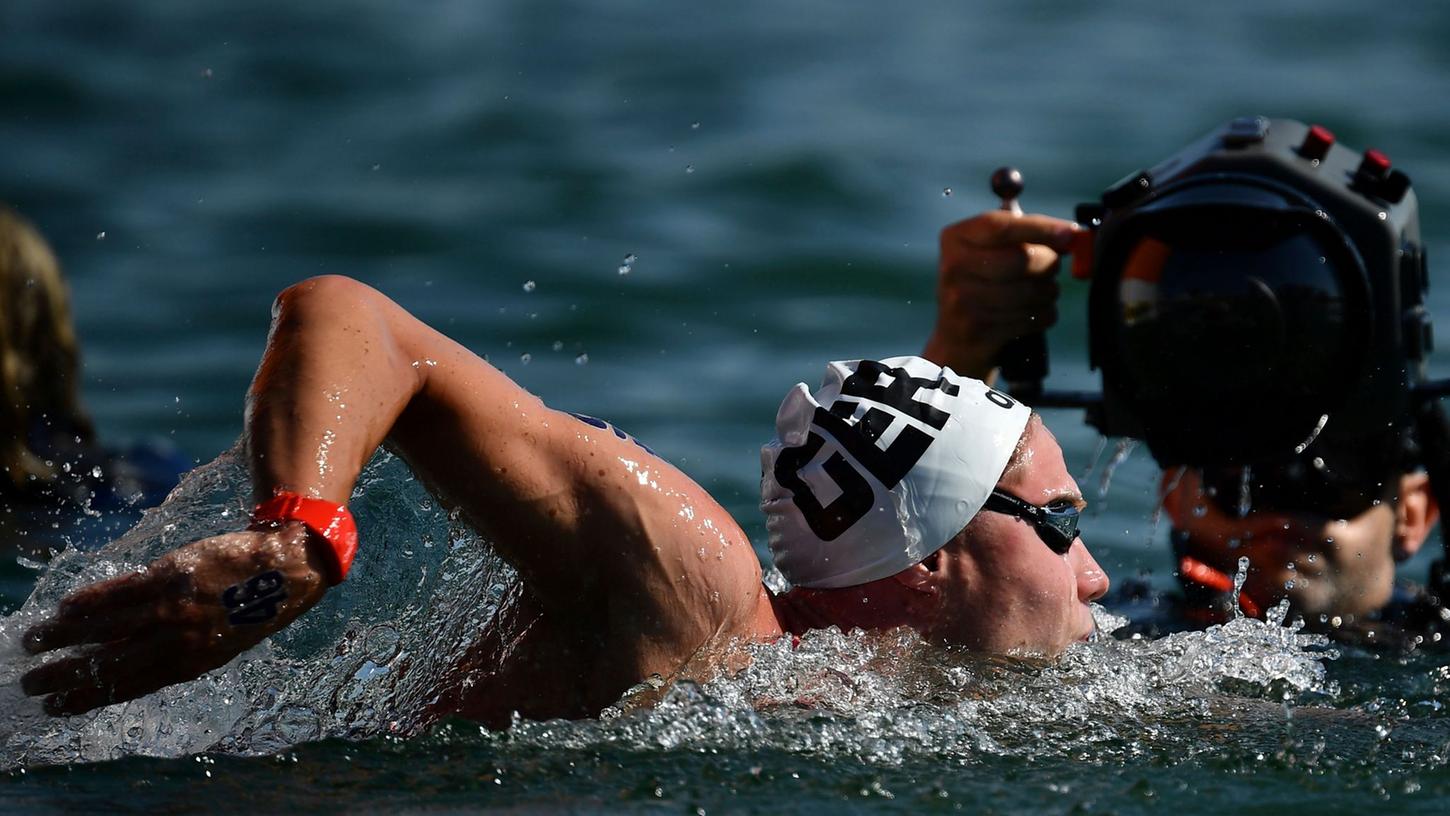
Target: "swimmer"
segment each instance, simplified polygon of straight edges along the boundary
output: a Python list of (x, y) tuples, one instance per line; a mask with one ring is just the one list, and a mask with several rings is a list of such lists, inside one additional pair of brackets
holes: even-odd
[[(1393, 567), (1418, 552), (1438, 520), (1439, 512), (1426, 473), (1405, 465), (1398, 453), (1399, 438), (1386, 438), (1381, 446), (1339, 452), (1342, 462), (1364, 476), (1350, 485), (1316, 485), (1315, 512), (1251, 512), (1241, 519), (1223, 510), (1214, 500), (1214, 476), (1195, 469), (1175, 469), (1163, 475), (1161, 500), (1172, 525), (1185, 595), (1179, 612), (1193, 625), (1221, 622), (1231, 615), (1235, 600), (1245, 612), (1259, 617), (1283, 599), (1312, 626), (1323, 626), (1353, 639), (1385, 637), (1384, 620), (1405, 617), (1404, 593), (1397, 591)], [(1015, 216), (1006, 211), (990, 211), (947, 227), (941, 234), (938, 326), (927, 346), (926, 357), (966, 375), (990, 381), (995, 358), (1008, 341), (1055, 324), (1059, 258), (1070, 251), (1078, 225), (1044, 215)], [(1239, 556), (1249, 556), (1250, 566), (1241, 598), (1229, 598)], [(1309, 489), (1294, 485), (1269, 485), (1264, 490)]]
[[(79, 397), (80, 353), (70, 313), (69, 292), (54, 253), (33, 225), (0, 205), (0, 542), (33, 558), (47, 558), (51, 548), (60, 549), (85, 537), (68, 520), (90, 513), (143, 508), (159, 502), (191, 464), (172, 449), (149, 445), (118, 451), (102, 447)], [(119, 532), (115, 525), (91, 525), (98, 532)], [(125, 516), (127, 526), (135, 516)]]
[(503, 728), (514, 712), (531, 719), (593, 716), (646, 678), (707, 678), (733, 660), (741, 643), (769, 641), (823, 627), (913, 628), (929, 641), (1000, 653), (1053, 655), (1094, 632), (1088, 603), (1104, 594), (1109, 582), (1076, 533), (1083, 501), (1052, 435), (1028, 408), (972, 379), (915, 357), (830, 363), (820, 390), (797, 384), (787, 395), (776, 418), (776, 438), (762, 448), (762, 502), (775, 561), (795, 588), (777, 596), (762, 584), (762, 567), (741, 527), (691, 478), (605, 423), (551, 409), (481, 359), (362, 283), (323, 276), (292, 286), (276, 300), (270, 338), (247, 399), (245, 439), (258, 509), (251, 528), (183, 545), (139, 572), (80, 589), (24, 636), (29, 651), (76, 650), (25, 675), (22, 687), (55, 714), (74, 714), (197, 677), (286, 626), (344, 580), (357, 539), (344, 505), (363, 466), (381, 444), (397, 452), (431, 490), (489, 538), (522, 579), (442, 696), (448, 710)]

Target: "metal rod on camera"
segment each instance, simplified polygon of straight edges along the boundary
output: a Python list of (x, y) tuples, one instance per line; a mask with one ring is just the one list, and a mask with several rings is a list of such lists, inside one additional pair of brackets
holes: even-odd
[(1102, 395), (1096, 392), (1082, 391), (1053, 391), (1049, 390), (1040, 392), (1029, 404), (1034, 408), (1081, 408), (1092, 409), (1102, 404)]
[(1412, 392), (1413, 396), (1418, 399), (1433, 399), (1450, 396), (1450, 379), (1425, 381), (1413, 387)]
[[(1045, 333), (1040, 331), (1025, 335), (1009, 342), (1000, 351), (997, 358), (998, 368), (1010, 394), (1033, 406), (1041, 404), (1043, 396), (1042, 384), (1048, 373), (1048, 359)], [(990, 182), (993, 193), (1001, 199), (1001, 209), (1019, 216), (1023, 213), (1018, 200), (1024, 188), (1021, 171), (1011, 167), (1001, 167), (992, 174)]]

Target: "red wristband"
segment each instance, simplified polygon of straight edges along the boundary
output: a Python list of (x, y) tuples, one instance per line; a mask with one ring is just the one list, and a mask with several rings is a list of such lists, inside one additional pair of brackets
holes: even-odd
[(280, 491), (271, 499), (258, 504), (252, 512), (253, 527), (296, 521), (303, 523), (308, 529), (328, 542), (333, 557), (331, 582), (334, 586), (345, 579), (358, 549), (358, 535), (354, 518), (346, 506), (323, 500), (305, 497), (295, 493)]

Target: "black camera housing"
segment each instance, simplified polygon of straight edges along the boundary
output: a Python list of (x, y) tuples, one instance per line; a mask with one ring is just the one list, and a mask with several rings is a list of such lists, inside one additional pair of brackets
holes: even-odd
[(1089, 410), (1088, 421), (1106, 435), (1143, 438), (1161, 465), (1230, 466), (1276, 461), (1304, 454), (1322, 433), (1345, 445), (1376, 440), (1411, 423), (1414, 388), (1423, 381), (1432, 339), (1424, 303), (1429, 270), (1420, 236), (1417, 201), (1408, 178), (1377, 151), (1358, 152), (1339, 144), (1326, 129), (1292, 120), (1251, 117), (1233, 120), (1146, 171), (1134, 173), (1108, 189), (1099, 203), (1079, 205), (1076, 219), (1092, 232), (1089, 305), (1090, 365), (1103, 371), (1103, 400)]

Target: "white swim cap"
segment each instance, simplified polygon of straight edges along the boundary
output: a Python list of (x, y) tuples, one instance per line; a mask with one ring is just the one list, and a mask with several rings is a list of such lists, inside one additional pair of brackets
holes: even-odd
[(829, 363), (821, 388), (812, 394), (802, 382), (787, 393), (776, 418), (777, 437), (762, 447), (761, 506), (766, 515), (769, 543), (777, 567), (794, 585), (821, 588), (853, 586), (893, 575), (939, 550), (973, 518), (997, 484), (1030, 417), (1030, 408), (980, 382), (916, 356)]

